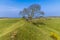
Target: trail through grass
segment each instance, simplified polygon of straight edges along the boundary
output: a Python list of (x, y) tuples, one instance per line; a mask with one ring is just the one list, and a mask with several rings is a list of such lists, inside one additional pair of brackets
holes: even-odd
[[(4, 33), (0, 35), (1, 38), (3, 36), (16, 29), (19, 27), (18, 25), (20, 24), (20, 26), (24, 25), (25, 24), (21, 24), (19, 23), (21, 22), (16, 22), (18, 23), (14, 23), (11, 27), (4, 29), (6, 30), (2, 32)], [(23, 23), (23, 22), (22, 21), (22, 23)]]

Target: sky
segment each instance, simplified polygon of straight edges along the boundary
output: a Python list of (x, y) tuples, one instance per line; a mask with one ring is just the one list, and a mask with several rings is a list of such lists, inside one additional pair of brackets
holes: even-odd
[(60, 16), (60, 0), (0, 0), (0, 17), (20, 17), (19, 14), (19, 12), (25, 8), (26, 8), (33, 4), (39, 4), (41, 7), (41, 11), (44, 11), (46, 17), (47, 16)]

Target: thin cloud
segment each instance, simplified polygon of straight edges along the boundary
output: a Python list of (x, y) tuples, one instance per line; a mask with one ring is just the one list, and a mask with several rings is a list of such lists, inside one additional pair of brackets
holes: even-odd
[(20, 9), (18, 8), (7, 6), (0, 6), (0, 12), (2, 12), (13, 11), (13, 12), (16, 11), (20, 11)]

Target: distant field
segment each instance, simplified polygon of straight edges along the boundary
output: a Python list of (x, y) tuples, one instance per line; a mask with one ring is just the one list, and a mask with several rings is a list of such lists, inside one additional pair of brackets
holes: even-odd
[(55, 32), (58, 36), (59, 37), (58, 40), (60, 40), (60, 18), (48, 18), (45, 22), (46, 25), (37, 25), (39, 26), (33, 25), (33, 24), (26, 21), (22, 19), (16, 18), (17, 19), (13, 18), (15, 19), (11, 18), (9, 19), (0, 19), (0, 40), (12, 40), (11, 37), (12, 33), (15, 31), (17, 31), (17, 35), (15, 40), (54, 40), (54, 39), (50, 37), (50, 33), (53, 32)]

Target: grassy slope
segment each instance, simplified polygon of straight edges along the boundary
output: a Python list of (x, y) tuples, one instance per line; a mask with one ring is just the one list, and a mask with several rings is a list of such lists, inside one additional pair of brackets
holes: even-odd
[[(36, 26), (32, 24), (20, 19), (20, 22), (18, 18), (18, 20), (12, 19), (14, 20), (3, 20), (5, 21), (1, 20), (0, 21), (0, 29), (1, 27), (0, 32), (0, 40), (11, 40), (10, 35), (11, 37), (12, 32), (16, 30), (18, 31), (16, 39), (19, 40), (52, 40), (54, 39), (50, 38), (50, 32), (56, 32), (59, 36), (60, 38), (60, 24), (59, 26), (60, 22), (60, 19), (54, 19), (48, 20), (46, 21), (46, 25), (42, 25)], [(8, 27), (7, 28), (7, 26), (8, 26)]]

